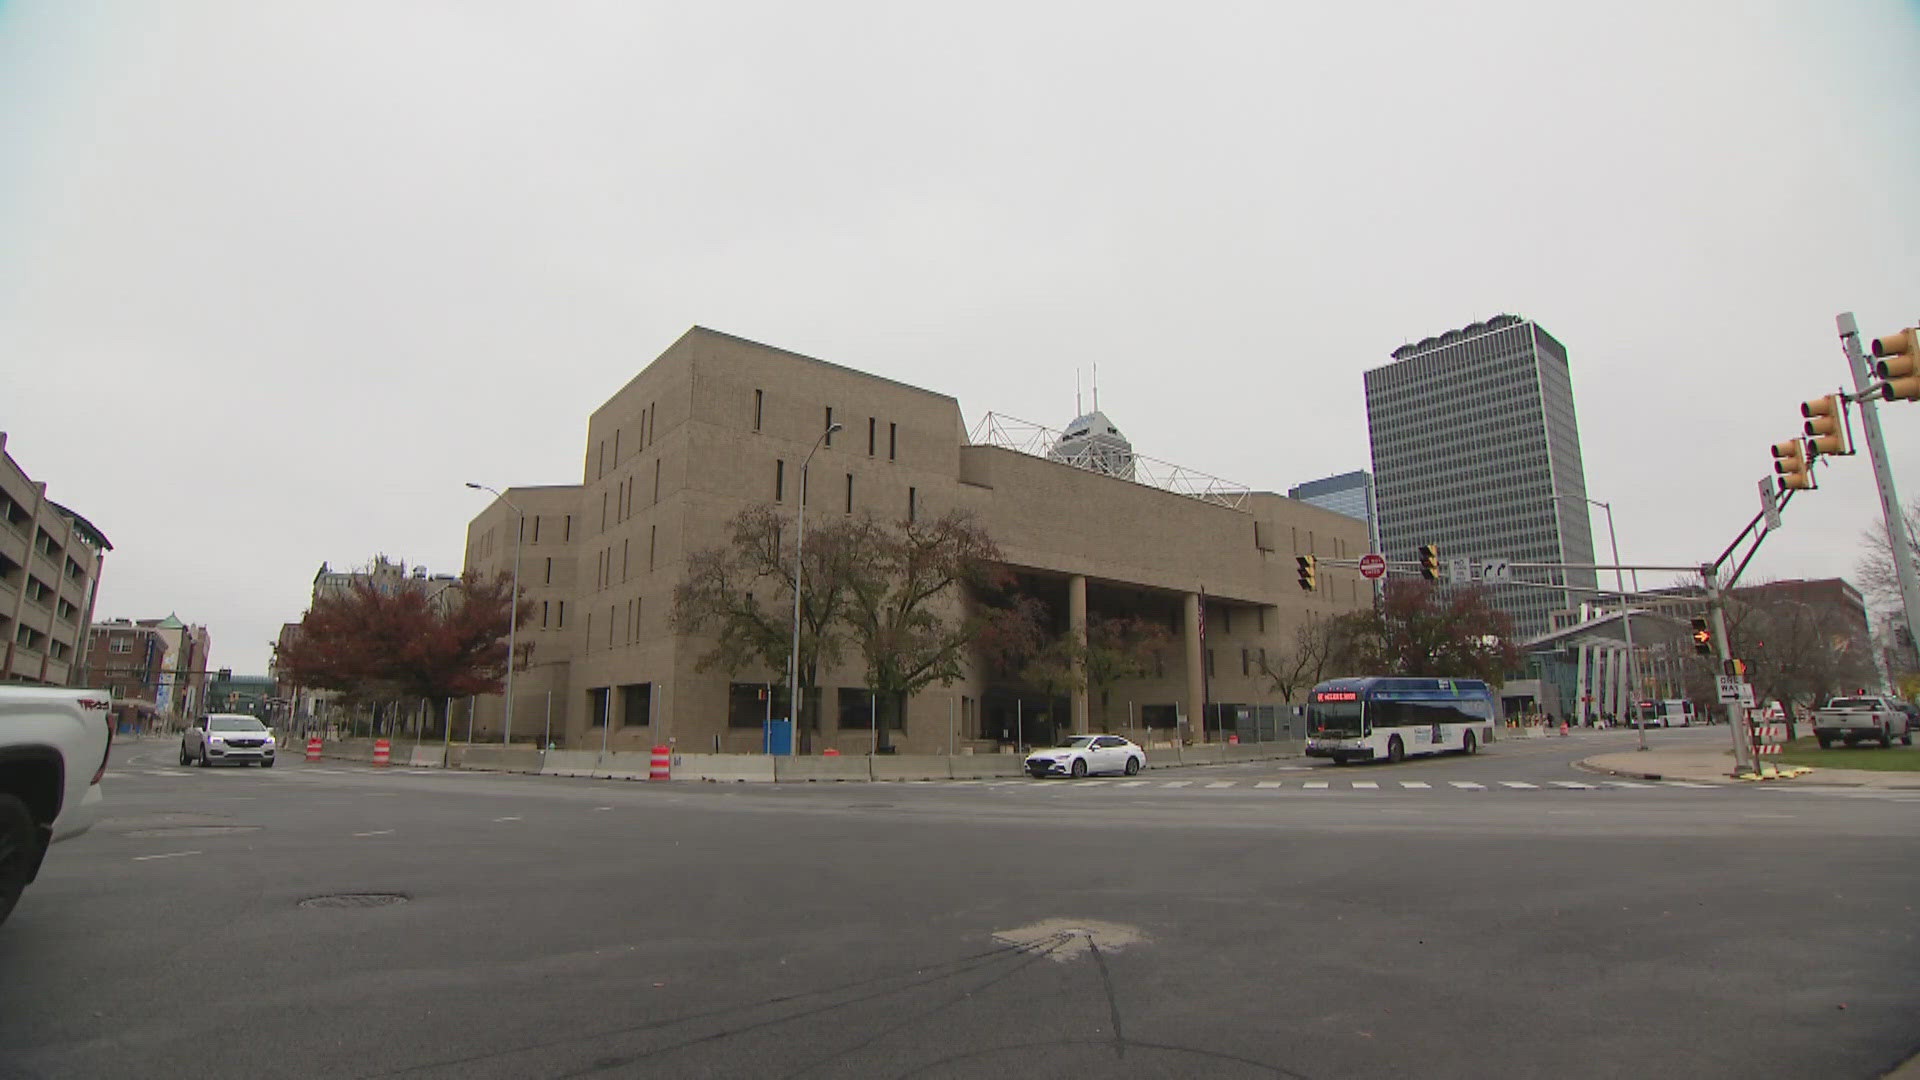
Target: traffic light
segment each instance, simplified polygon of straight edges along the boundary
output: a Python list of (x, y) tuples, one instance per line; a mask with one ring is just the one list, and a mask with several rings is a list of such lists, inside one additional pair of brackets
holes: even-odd
[(1730, 677), (1744, 677), (1747, 673), (1747, 666), (1743, 660), (1730, 658), (1723, 663), (1724, 674)]
[(1297, 568), (1300, 587), (1305, 591), (1311, 592), (1316, 590), (1316, 557), (1311, 555), (1296, 557)]
[(1425, 580), (1432, 581), (1438, 581), (1440, 575), (1437, 545), (1429, 544), (1420, 546), (1417, 550), (1417, 556), (1420, 566), (1420, 573)]
[(1696, 653), (1703, 655), (1708, 655), (1712, 653), (1712, 634), (1705, 618), (1696, 617), (1691, 620), (1692, 636)]
[(1799, 438), (1772, 445), (1771, 451), (1775, 460), (1774, 465), (1781, 491), (1811, 489), (1813, 484), (1803, 446)]
[(1809, 440), (1811, 452), (1816, 455), (1844, 455), (1853, 453), (1845, 424), (1840, 397), (1835, 394), (1804, 402), (1800, 408), (1805, 419), (1804, 431)]
[(1871, 344), (1872, 355), (1878, 359), (1873, 372), (1885, 383), (1881, 394), (1885, 400), (1897, 400), (1920, 401), (1920, 328), (1907, 328), (1890, 335), (1874, 339)]

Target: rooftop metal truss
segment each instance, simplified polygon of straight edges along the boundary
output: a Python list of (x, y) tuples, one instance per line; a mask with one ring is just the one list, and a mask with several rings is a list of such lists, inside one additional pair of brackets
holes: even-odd
[(1117, 462), (1111, 452), (1089, 447), (1076, 453), (1062, 454), (1058, 449), (1064, 433), (1057, 429), (991, 412), (982, 417), (968, 436), (970, 444), (995, 446), (1122, 479), (1232, 509), (1243, 511), (1251, 489), (1214, 476), (1133, 452), (1127, 462)]

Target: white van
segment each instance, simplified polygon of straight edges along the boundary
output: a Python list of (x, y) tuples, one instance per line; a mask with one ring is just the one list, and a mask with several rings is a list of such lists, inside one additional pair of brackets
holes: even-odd
[(1694, 703), (1688, 699), (1669, 699), (1657, 702), (1656, 712), (1648, 719), (1650, 724), (1656, 723), (1662, 727), (1691, 727), (1694, 721), (1695, 711)]

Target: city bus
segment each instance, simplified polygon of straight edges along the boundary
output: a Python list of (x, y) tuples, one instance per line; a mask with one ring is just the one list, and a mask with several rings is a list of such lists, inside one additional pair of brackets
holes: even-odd
[(1400, 760), (1407, 756), (1455, 751), (1470, 754), (1492, 739), (1498, 711), (1492, 690), (1482, 680), (1382, 677), (1332, 679), (1314, 686), (1307, 697), (1307, 756), (1331, 758), (1336, 765), (1351, 761)]

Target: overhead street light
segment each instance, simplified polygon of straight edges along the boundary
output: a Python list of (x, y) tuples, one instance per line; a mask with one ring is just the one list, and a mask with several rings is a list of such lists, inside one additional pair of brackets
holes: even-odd
[(524, 513), (501, 492), (487, 485), (468, 482), (465, 487), (492, 493), (516, 514), (516, 539), (512, 591), (510, 602), (509, 651), (505, 687), (505, 697), (503, 731), (503, 747), (510, 748), (511, 727), (513, 711), (513, 675), (516, 654), (517, 614), (519, 603), (519, 576), (522, 542), (524, 538)]
[(798, 692), (798, 666), (800, 634), (802, 567), (802, 551), (804, 539), (804, 512), (806, 495), (808, 490), (807, 478), (811, 457), (832, 434), (843, 429), (843, 424), (834, 421), (823, 431), (804, 460), (800, 474), (796, 539), (793, 630), (793, 636), (790, 666), (790, 712), (792, 727), (790, 735), (789, 756), (797, 756), (800, 727), (801, 704)]
[[(1627, 599), (1624, 578), (1618, 552), (1612, 512), (1610, 503), (1581, 496), (1558, 494), (1555, 499), (1573, 499), (1600, 507), (1606, 512), (1611, 552), (1616, 574), (1616, 587), (1621, 603), (1621, 614), (1625, 643), (1628, 654), (1629, 679), (1632, 689), (1628, 710), (1629, 720), (1637, 720), (1635, 726), (1638, 733), (1638, 750), (1648, 750), (1646, 743), (1646, 716), (1638, 714), (1641, 691), (1631, 626), (1630, 604)], [(1635, 587), (1637, 592), (1637, 572)]]

